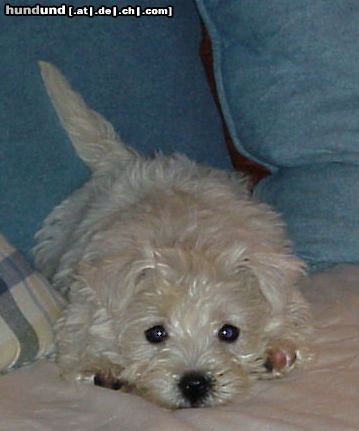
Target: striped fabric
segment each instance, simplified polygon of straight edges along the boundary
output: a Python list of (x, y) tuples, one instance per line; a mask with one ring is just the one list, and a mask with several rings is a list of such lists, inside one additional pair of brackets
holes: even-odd
[(49, 357), (54, 351), (54, 341), (53, 324), (59, 316), (64, 305), (64, 301), (59, 296), (49, 285), (13, 247), (0, 234), (0, 373), (4, 373), (10, 370), (30, 363), (42, 357)]

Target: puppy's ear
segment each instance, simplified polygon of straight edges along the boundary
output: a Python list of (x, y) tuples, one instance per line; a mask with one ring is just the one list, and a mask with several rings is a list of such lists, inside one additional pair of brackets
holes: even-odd
[(126, 161), (136, 156), (136, 152), (123, 144), (112, 126), (103, 116), (89, 108), (81, 96), (73, 90), (67, 81), (58, 69), (50, 63), (40, 61), (39, 65), (42, 77), (48, 94), (59, 118), (71, 141), (79, 156), (90, 168), (93, 171), (99, 168), (105, 159), (115, 155), (121, 160)]
[(274, 314), (281, 312), (286, 305), (293, 292), (293, 287), (305, 273), (306, 266), (303, 262), (292, 254), (289, 246), (281, 248), (263, 246), (254, 250), (250, 250), (246, 247), (242, 247), (235, 245), (231, 248), (227, 248), (225, 252), (219, 258), (219, 263), (229, 272), (237, 273), (239, 280), (243, 271), (249, 271), (255, 278), (263, 295), (269, 303)]
[(280, 313), (286, 305), (293, 292), (293, 288), (306, 271), (306, 266), (302, 261), (293, 255), (284, 253), (272, 252), (265, 252), (263, 253), (255, 253), (246, 260), (245, 264), (255, 276), (258, 281), (261, 291), (271, 306), (273, 314)]

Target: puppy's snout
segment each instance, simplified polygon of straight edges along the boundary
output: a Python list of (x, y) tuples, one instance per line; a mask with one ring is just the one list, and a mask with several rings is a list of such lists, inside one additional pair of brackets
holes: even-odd
[(178, 384), (180, 390), (184, 398), (194, 407), (200, 404), (208, 395), (213, 385), (212, 379), (201, 372), (192, 371), (183, 375), (180, 380)]

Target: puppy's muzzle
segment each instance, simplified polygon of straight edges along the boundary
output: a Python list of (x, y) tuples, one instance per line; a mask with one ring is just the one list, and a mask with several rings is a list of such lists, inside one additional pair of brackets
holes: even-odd
[(184, 374), (179, 381), (178, 386), (184, 399), (190, 403), (191, 407), (196, 407), (203, 403), (210, 393), (213, 386), (212, 379), (208, 376), (201, 372), (191, 371)]

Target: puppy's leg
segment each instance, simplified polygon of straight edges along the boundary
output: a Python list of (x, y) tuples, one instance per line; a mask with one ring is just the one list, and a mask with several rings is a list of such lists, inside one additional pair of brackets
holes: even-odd
[(312, 359), (312, 355), (308, 342), (311, 331), (310, 317), (309, 308), (299, 292), (294, 292), (292, 300), (288, 304), (286, 309), (282, 316), (277, 320), (281, 323), (269, 333), (263, 360), (264, 368), (266, 372), (264, 377), (268, 378), (279, 377), (286, 374), (295, 367), (303, 364)]
[(116, 381), (122, 370), (118, 342), (116, 338), (112, 320), (104, 306), (99, 303), (90, 289), (83, 287), (75, 289), (72, 285), (71, 294), (72, 300), (57, 323), (56, 327), (57, 343), (58, 350), (57, 359), (60, 371), (64, 378), (71, 380), (83, 381), (93, 383), (97, 374), (97, 383), (103, 382), (103, 386), (109, 387), (111, 380)]

